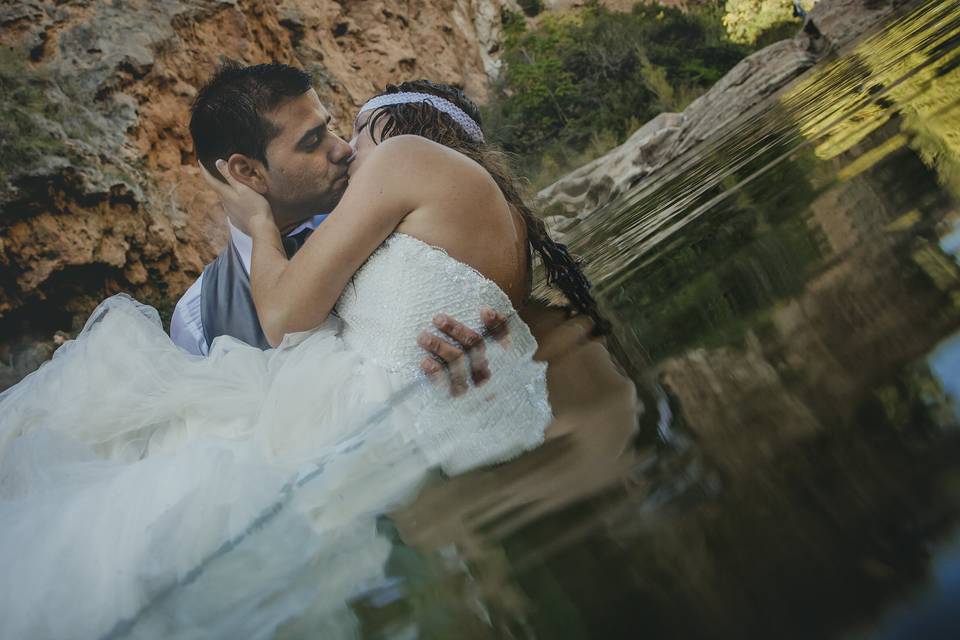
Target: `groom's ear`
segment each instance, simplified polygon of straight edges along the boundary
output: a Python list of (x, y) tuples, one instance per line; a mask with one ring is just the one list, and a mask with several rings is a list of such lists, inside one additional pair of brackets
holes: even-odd
[(241, 154), (232, 154), (227, 160), (227, 168), (234, 178), (248, 187), (263, 195), (267, 192), (267, 185), (264, 166), (261, 162)]

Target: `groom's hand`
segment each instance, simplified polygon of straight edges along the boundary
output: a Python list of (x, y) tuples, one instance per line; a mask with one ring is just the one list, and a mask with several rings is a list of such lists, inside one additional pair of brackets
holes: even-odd
[[(428, 377), (435, 380), (442, 374), (445, 364), (450, 376), (450, 391), (453, 396), (460, 396), (468, 390), (467, 375), (471, 378), (476, 386), (482, 385), (491, 375), (485, 349), (484, 337), (460, 322), (444, 314), (439, 314), (433, 318), (433, 322), (437, 329), (458, 344), (452, 344), (424, 330), (418, 337), (418, 344), (430, 354), (421, 361), (421, 368)], [(505, 346), (509, 343), (509, 334), (505, 317), (491, 309), (482, 309), (481, 316), (486, 334), (492, 336)]]

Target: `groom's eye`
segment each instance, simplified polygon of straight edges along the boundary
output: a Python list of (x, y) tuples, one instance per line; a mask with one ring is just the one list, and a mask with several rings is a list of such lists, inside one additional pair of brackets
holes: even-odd
[(315, 149), (320, 146), (323, 141), (325, 132), (317, 132), (310, 136), (307, 142), (307, 148), (311, 150)]
[(322, 126), (310, 131), (303, 136), (298, 144), (298, 147), (307, 151), (314, 151), (323, 143), (327, 130), (327, 126)]

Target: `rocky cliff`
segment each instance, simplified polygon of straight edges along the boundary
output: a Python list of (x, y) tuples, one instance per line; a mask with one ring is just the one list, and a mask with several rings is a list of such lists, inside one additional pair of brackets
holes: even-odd
[(213, 201), (196, 170), (187, 126), (190, 101), (219, 61), (227, 57), (247, 63), (279, 61), (309, 69), (319, 91), (345, 129), (356, 106), (387, 83), (421, 76), (457, 84), (482, 101), (491, 76), (497, 73), (501, 7), (517, 8), (511, 0), (113, 0), (24, 0), (0, 4), (0, 389), (18, 379), (49, 357), (64, 332), (74, 332), (100, 298), (124, 290), (167, 311), (225, 240)]

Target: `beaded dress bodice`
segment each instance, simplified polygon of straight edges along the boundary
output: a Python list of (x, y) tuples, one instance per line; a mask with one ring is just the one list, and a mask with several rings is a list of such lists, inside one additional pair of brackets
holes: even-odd
[[(480, 310), (488, 306), (508, 318), (509, 339), (506, 347), (489, 343), (486, 352), (492, 376), (483, 387), (451, 402), (447, 393), (433, 394), (428, 406), (419, 414), (415, 430), (425, 440), (423, 449), (450, 474), (484, 463), (507, 459), (539, 444), (552, 417), (547, 399), (544, 364), (531, 360), (538, 346), (528, 327), (519, 319), (507, 295), (493, 281), (439, 249), (409, 235), (395, 232), (375, 251), (346, 288), (335, 309), (343, 322), (342, 339), (351, 347), (395, 375), (412, 380), (420, 376), (420, 363), (425, 353), (417, 344), (417, 336), (425, 329), (433, 331), (432, 318), (441, 311), (480, 332)], [(490, 446), (496, 440), (501, 447)]]
[[(425, 354), (417, 344), (417, 337), (425, 329), (432, 330), (432, 318), (439, 313), (444, 313), (479, 331), (481, 307), (490, 307), (509, 318), (516, 314), (507, 295), (493, 282), (472, 268), (452, 258), (442, 250), (409, 235), (394, 232), (372, 255), (347, 286), (336, 306), (337, 313), (344, 322), (343, 337), (351, 346), (390, 371), (415, 375)], [(511, 323), (512, 349), (524, 352), (536, 347), (536, 343), (526, 326), (519, 322), (515, 330)]]

